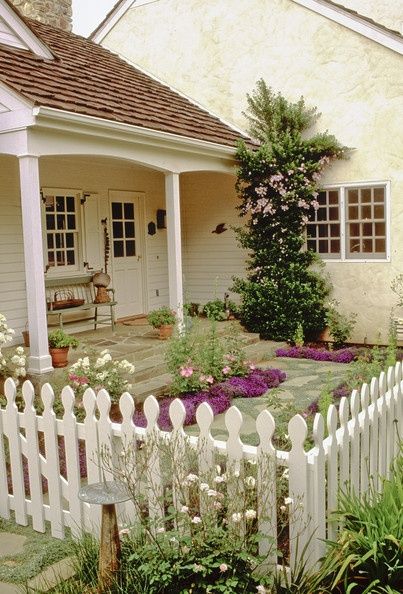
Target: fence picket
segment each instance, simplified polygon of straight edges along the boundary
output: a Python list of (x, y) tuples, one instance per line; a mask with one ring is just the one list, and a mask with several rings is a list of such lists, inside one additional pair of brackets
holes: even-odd
[(10, 377), (5, 382), (4, 389), (7, 402), (4, 418), (4, 430), (8, 440), (13, 492), (13, 501), (16, 523), (23, 525), (28, 525), (26, 505), (24, 479), (19, 420), (18, 411), (15, 400), (16, 398), (16, 387), (14, 382)]
[(116, 461), (113, 446), (112, 422), (110, 418), (111, 400), (107, 390), (101, 389), (96, 396), (97, 407), (99, 411), (99, 419), (97, 424), (98, 436), (98, 445), (100, 454), (101, 474), (102, 479), (106, 481), (114, 481), (114, 475), (112, 469)]
[(325, 454), (323, 445), (324, 435), (324, 420), (322, 415), (317, 413), (314, 418), (313, 433), (314, 442), (315, 446), (314, 451), (314, 477), (313, 481), (311, 513), (315, 530), (314, 537), (310, 540), (310, 545), (312, 549), (312, 562), (316, 564), (325, 553), (326, 523), (326, 503), (325, 480)]
[(373, 377), (370, 384), (370, 396), (371, 400), (370, 417), (370, 473), (371, 481), (376, 492), (378, 489), (378, 465), (379, 455), (378, 451), (379, 447), (379, 413), (377, 400), (379, 396), (379, 383), (378, 378)]
[(45, 532), (45, 521), (41, 465), (41, 460), (38, 437), (38, 425), (36, 412), (34, 406), (34, 387), (30, 381), (25, 381), (22, 388), (23, 398), (25, 405), (23, 415), (25, 427), (25, 436), (27, 444), (27, 458), (29, 478), (30, 493), (32, 508), (32, 523), (34, 530), (41, 532)]
[(391, 469), (390, 467), (394, 454), (396, 434), (396, 422), (395, 403), (393, 391), (395, 383), (395, 367), (389, 366), (387, 373), (387, 391), (386, 396), (387, 418), (387, 477), (389, 478)]
[(350, 434), (350, 450), (351, 454), (350, 477), (350, 488), (351, 492), (358, 496), (360, 487), (360, 430), (358, 414), (359, 416), (359, 395), (357, 389), (352, 391), (350, 405), (351, 409)]
[(369, 475), (370, 471), (369, 464), (369, 453), (370, 449), (369, 436), (369, 423), (370, 423), (368, 410), (369, 402), (369, 388), (367, 384), (363, 384), (361, 391), (361, 409), (360, 426), (361, 440), (360, 449), (361, 453), (360, 458), (360, 494), (366, 493), (368, 491), (369, 483)]
[(397, 421), (396, 429), (397, 431), (397, 438), (395, 444), (395, 452), (397, 453), (399, 450), (399, 442), (403, 435), (403, 400), (402, 395), (403, 391), (402, 372), (402, 362), (398, 361), (395, 366), (395, 384), (394, 389), (396, 393), (395, 400), (395, 409)]
[(270, 565), (276, 566), (277, 562), (277, 500), (276, 451), (273, 445), (272, 440), (275, 429), (275, 422), (271, 413), (267, 410), (263, 410), (258, 416), (256, 422), (257, 432), (259, 436), (259, 445), (257, 451), (257, 482), (258, 522), (261, 539), (259, 542), (259, 554), (266, 556), (266, 562)]
[(74, 412), (75, 396), (71, 386), (65, 386), (62, 391), (61, 397), (64, 409), (63, 419), (64, 433), (64, 444), (66, 460), (66, 473), (68, 498), (70, 517), (70, 526), (73, 536), (78, 537), (82, 535), (83, 517), (83, 509), (81, 500), (76, 496), (80, 488), (80, 466), (77, 421)]
[[(379, 456), (378, 461), (378, 467), (379, 477), (383, 479), (386, 475), (387, 469), (387, 420), (386, 397), (385, 398), (386, 390), (386, 377), (384, 372), (382, 371), (379, 377), (379, 397), (377, 402), (379, 414), (379, 448), (378, 452)], [(378, 481), (378, 487), (381, 488), (382, 481)]]
[(10, 505), (8, 493), (7, 466), (7, 461), (5, 449), (4, 445), (4, 441), (5, 429), (3, 421), (3, 417), (5, 417), (5, 411), (0, 407), (0, 517), (8, 520), (10, 517)]
[[(229, 504), (229, 521), (231, 521), (232, 515), (240, 513), (239, 507), (242, 501), (244, 492), (243, 485), (241, 478), (241, 469), (243, 457), (243, 446), (240, 435), (243, 419), (242, 414), (236, 406), (231, 406), (225, 414), (225, 423), (228, 433), (228, 437), (226, 445), (227, 455), (227, 491)], [(245, 525), (242, 519), (242, 528), (244, 531)]]
[(306, 423), (301, 415), (296, 415), (288, 422), (288, 433), (292, 445), (289, 455), (289, 492), (292, 502), (290, 506), (289, 518), (290, 546), (290, 560), (291, 568), (295, 568), (300, 558), (304, 554), (308, 538), (308, 533), (311, 527), (307, 525), (308, 520), (307, 515), (307, 491), (308, 485), (307, 456), (304, 449), (304, 444), (308, 432)]
[(54, 399), (54, 393), (52, 387), (47, 383), (42, 388), (41, 393), (42, 401), (44, 406), (43, 417), (46, 465), (45, 463), (46, 474), (45, 472), (48, 483), (49, 505), (49, 510), (52, 536), (60, 539), (64, 538), (64, 530), (62, 498), (62, 492), (60, 476), (60, 464), (58, 439), (55, 413), (53, 409)]
[(160, 464), (158, 447), (160, 439), (160, 432), (157, 423), (160, 411), (158, 402), (154, 396), (148, 396), (144, 403), (143, 409), (147, 422), (146, 435), (145, 440), (146, 448), (145, 453), (148, 457), (147, 474), (148, 492), (149, 514), (152, 521), (152, 528), (155, 529), (157, 523), (163, 524), (163, 518), (164, 516), (162, 499), (163, 495), (163, 487), (160, 468)]
[[(83, 395), (83, 404), (86, 415), (84, 420), (85, 442), (85, 446), (87, 473), (87, 480), (88, 484), (92, 484), (100, 482), (100, 465), (98, 443), (97, 420), (95, 415), (96, 405), (96, 397), (95, 393), (91, 388), (87, 388)], [(98, 533), (98, 529), (100, 522), (100, 510), (99, 506), (92, 505), (90, 506), (86, 504), (84, 507), (86, 519), (86, 525), (88, 530), (94, 533)]]
[(186, 435), (183, 429), (184, 423), (186, 416), (186, 410), (184, 404), (179, 399), (175, 399), (171, 404), (169, 409), (169, 413), (173, 429), (172, 428), (170, 454), (172, 458), (169, 463), (174, 467), (174, 472), (172, 472), (172, 487), (173, 503), (178, 513), (184, 503), (183, 498), (183, 490), (186, 473)]
[(327, 421), (328, 437), (329, 443), (327, 453), (327, 524), (327, 539), (334, 540), (336, 536), (337, 530), (335, 523), (329, 521), (329, 515), (337, 509), (337, 500), (339, 484), (338, 483), (338, 461), (337, 452), (338, 448), (336, 430), (337, 432), (337, 414), (336, 407), (330, 404), (327, 415)]
[[(135, 426), (133, 421), (133, 417), (135, 410), (135, 406), (133, 398), (128, 392), (124, 392), (119, 401), (119, 407), (122, 415), (121, 434), (121, 443), (119, 465), (122, 470), (122, 476), (127, 477), (127, 479), (130, 489), (137, 489), (136, 456), (136, 441)], [(134, 522), (138, 519), (138, 513), (133, 501), (128, 501), (124, 506), (125, 520), (128, 524)]]
[(197, 448), (198, 454), (198, 460), (199, 474), (204, 477), (212, 468), (214, 463), (214, 440), (211, 434), (211, 426), (214, 419), (214, 415), (210, 405), (205, 402), (200, 404), (196, 412), (196, 420), (200, 431)]
[(340, 474), (339, 479), (339, 488), (344, 491), (347, 489), (349, 481), (350, 471), (350, 444), (348, 423), (349, 417), (349, 408), (348, 399), (342, 396), (339, 407), (340, 431), (340, 438), (338, 443), (339, 447), (339, 470)]

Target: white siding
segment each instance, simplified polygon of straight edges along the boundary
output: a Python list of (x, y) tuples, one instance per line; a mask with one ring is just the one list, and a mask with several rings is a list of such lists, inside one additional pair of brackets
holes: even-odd
[[(184, 274), (184, 301), (204, 303), (211, 299), (222, 298), (232, 285), (232, 276), (242, 274), (245, 264), (245, 253), (238, 246), (232, 226), (240, 226), (241, 222), (236, 207), (238, 203), (234, 188), (235, 178), (228, 175), (223, 175), (206, 172), (181, 175), (182, 226), (183, 230)], [(220, 234), (212, 233), (219, 223), (225, 223), (228, 230)], [(231, 293), (231, 299), (236, 296)]]
[(21, 215), (21, 210), (19, 194), (18, 162), (16, 158), (0, 156), (0, 209), (1, 214), (0, 219), (0, 313), (6, 316), (9, 327), (16, 329), (17, 339), (21, 331), (25, 329), (27, 318), (24, 260)]

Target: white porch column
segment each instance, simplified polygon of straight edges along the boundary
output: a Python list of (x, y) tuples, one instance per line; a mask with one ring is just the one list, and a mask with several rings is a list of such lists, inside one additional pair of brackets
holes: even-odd
[(48, 348), (45, 286), (41, 215), (41, 203), (39, 173), (39, 161), (38, 156), (24, 155), (19, 157), (20, 181), (22, 214), (24, 249), (26, 287), (28, 314), (28, 326), (30, 338), (30, 355), (28, 359), (28, 371), (37, 374), (45, 373), (53, 370)]
[(169, 286), (169, 294), (170, 306), (177, 314), (179, 324), (183, 325), (183, 294), (182, 271), (181, 225), (180, 204), (179, 173), (167, 173), (165, 179), (165, 186), (167, 219), (168, 264)]

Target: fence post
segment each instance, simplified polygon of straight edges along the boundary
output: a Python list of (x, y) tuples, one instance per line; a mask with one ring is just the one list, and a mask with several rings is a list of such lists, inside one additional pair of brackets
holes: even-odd
[(3, 416), (5, 419), (5, 411), (1, 409), (0, 405), (0, 517), (6, 519), (10, 519), (10, 508), (8, 490), (7, 468), (6, 461), (6, 457), (4, 445), (4, 441), (5, 429), (3, 421)]
[[(307, 456), (304, 450), (304, 445), (307, 435), (307, 426), (305, 421), (301, 415), (296, 415), (288, 422), (288, 432), (292, 445), (289, 455), (289, 494), (292, 501), (289, 514), (290, 548), (290, 564), (292, 569), (296, 568), (299, 560), (303, 557), (306, 552), (307, 545), (310, 535), (308, 534), (307, 499), (308, 484), (307, 477)], [(303, 560), (309, 564), (309, 560), (305, 559)]]

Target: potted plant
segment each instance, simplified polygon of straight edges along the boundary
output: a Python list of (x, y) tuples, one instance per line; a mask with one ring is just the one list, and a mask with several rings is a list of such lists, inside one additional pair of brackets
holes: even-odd
[(152, 311), (148, 314), (147, 318), (150, 325), (159, 330), (159, 339), (163, 340), (169, 338), (172, 334), (174, 324), (176, 320), (175, 313), (165, 305), (160, 308)]
[(78, 347), (79, 341), (74, 337), (65, 333), (62, 329), (57, 329), (48, 334), (49, 352), (52, 358), (52, 366), (56, 368), (67, 367), (68, 352), (70, 347), (74, 349)]

